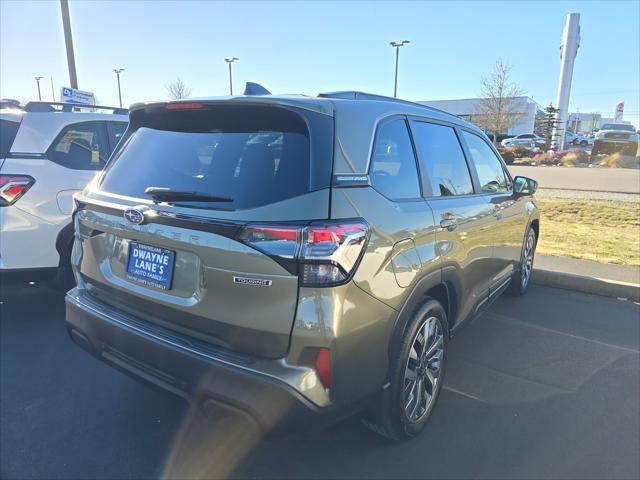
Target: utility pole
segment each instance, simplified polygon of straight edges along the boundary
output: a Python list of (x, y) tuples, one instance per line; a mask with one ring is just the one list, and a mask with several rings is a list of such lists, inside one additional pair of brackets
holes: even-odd
[(406, 40), (401, 41), (403, 42), (390, 42), (390, 46), (396, 48), (396, 56), (395, 69), (394, 92), (394, 97), (397, 97), (397, 85), (398, 75), (399, 53), (399, 48), (405, 45), (410, 43), (410, 41)]
[(55, 93), (53, 81), (52, 77), (50, 77), (51, 88), (52, 94), (52, 101), (55, 102)]
[(36, 76), (34, 77), (37, 83), (37, 87), (38, 93), (39, 101), (42, 101), (40, 85), (40, 80), (44, 78), (43, 76)]
[(229, 73), (229, 85), (230, 93), (231, 97), (233, 95), (232, 76), (232, 63), (239, 60), (239, 58), (235, 57), (231, 57), (233, 58), (227, 58), (223, 59), (228, 63)]
[(568, 113), (568, 107), (570, 95), (574, 64), (578, 49), (580, 40), (579, 13), (571, 13), (567, 15), (566, 24), (563, 33), (561, 48), (561, 65), (556, 104), (558, 108), (557, 124), (554, 130), (554, 139), (559, 142), (558, 147), (560, 150), (564, 149), (565, 133), (567, 125)]
[(71, 88), (78, 89), (78, 84), (76, 72), (73, 44), (70, 22), (69, 9), (68, 0), (60, 0), (62, 16), (66, 50), (70, 84)]
[(113, 70), (117, 77), (118, 90), (119, 102), (119, 106), (122, 107), (121, 87), (120, 80), (120, 73), (126, 69), (122, 68), (120, 69), (113, 69)]

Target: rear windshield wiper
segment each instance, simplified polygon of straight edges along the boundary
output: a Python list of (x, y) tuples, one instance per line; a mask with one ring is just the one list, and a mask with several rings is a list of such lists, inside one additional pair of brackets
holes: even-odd
[(182, 191), (172, 190), (166, 187), (149, 187), (145, 189), (145, 194), (149, 195), (155, 202), (189, 201), (212, 202), (233, 202), (232, 198), (211, 195), (206, 193), (191, 191)]

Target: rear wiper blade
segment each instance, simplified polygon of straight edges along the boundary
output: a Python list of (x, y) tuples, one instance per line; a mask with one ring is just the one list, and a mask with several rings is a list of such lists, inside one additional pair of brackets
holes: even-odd
[(206, 193), (191, 191), (178, 191), (165, 187), (149, 187), (145, 189), (145, 194), (149, 195), (155, 201), (164, 201), (168, 202), (175, 201), (190, 201), (213, 202), (233, 202), (232, 198), (211, 195)]

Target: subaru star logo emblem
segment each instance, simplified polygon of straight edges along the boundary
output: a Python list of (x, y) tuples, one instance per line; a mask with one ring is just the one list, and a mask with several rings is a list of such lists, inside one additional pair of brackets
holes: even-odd
[(132, 223), (139, 225), (143, 223), (145, 219), (144, 214), (140, 210), (134, 209), (129, 209), (125, 210), (123, 215), (125, 219), (126, 219)]

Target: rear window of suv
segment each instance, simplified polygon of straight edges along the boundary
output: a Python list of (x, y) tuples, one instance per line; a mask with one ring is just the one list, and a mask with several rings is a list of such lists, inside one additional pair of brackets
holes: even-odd
[(292, 198), (329, 186), (332, 167), (333, 119), (329, 116), (314, 112), (271, 106), (227, 105), (206, 105), (202, 108), (190, 110), (176, 110), (159, 107), (133, 112), (129, 129), (124, 140), (107, 167), (101, 186), (103, 191), (139, 198), (149, 198), (144, 192), (147, 187), (163, 187), (178, 191), (198, 192), (213, 196), (231, 198), (232, 202), (211, 203), (180, 200), (179, 204), (226, 209), (244, 209), (258, 207)]

